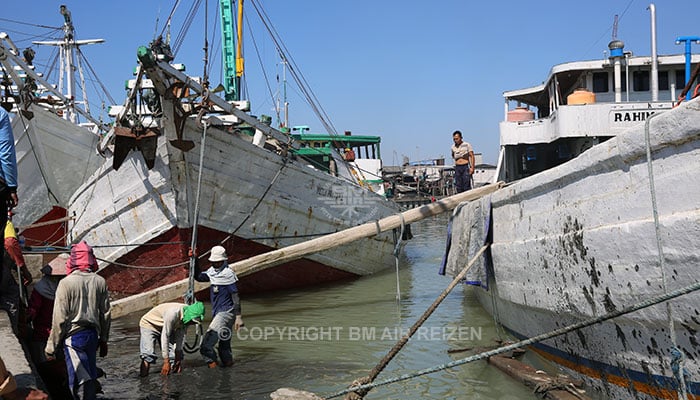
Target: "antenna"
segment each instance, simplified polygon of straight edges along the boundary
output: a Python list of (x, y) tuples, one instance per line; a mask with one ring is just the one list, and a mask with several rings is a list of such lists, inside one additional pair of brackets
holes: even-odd
[(612, 31), (612, 41), (617, 40), (618, 26), (618, 16), (619, 15), (615, 14), (614, 19)]

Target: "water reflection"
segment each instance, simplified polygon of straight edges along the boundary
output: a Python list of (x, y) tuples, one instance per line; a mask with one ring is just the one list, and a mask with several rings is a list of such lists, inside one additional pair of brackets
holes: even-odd
[[(128, 316), (113, 323), (109, 357), (98, 362), (109, 374), (103, 382), (107, 399), (186, 399), (199, 398), (268, 399), (271, 392), (282, 387), (293, 387), (324, 395), (334, 393), (348, 386), (355, 379), (366, 375), (393, 346), (449, 283), (450, 279), (436, 274), (444, 252), (446, 217), (438, 217), (413, 225), (414, 238), (407, 243), (401, 258), (399, 278), (401, 301), (396, 301), (397, 281), (393, 266), (380, 274), (309, 289), (242, 298), (246, 327), (232, 341), (236, 365), (228, 369), (208, 369), (197, 354), (186, 355), (182, 374), (162, 378), (155, 367), (147, 378), (138, 379), (138, 321), (141, 314)], [(419, 370), (467, 356), (469, 353), (446, 354), (448, 349), (478, 346), (492, 346), (498, 336), (490, 316), (484, 312), (468, 291), (457, 287), (426, 322), (420, 335), (411, 340), (379, 376), (378, 380)], [(452, 369), (373, 389), (366, 398), (371, 399), (535, 399), (529, 390), (481, 361)]]

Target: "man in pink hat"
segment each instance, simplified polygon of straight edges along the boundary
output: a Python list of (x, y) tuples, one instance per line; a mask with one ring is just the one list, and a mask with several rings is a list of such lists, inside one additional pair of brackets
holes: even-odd
[(45, 351), (48, 360), (53, 360), (57, 349), (62, 345), (68, 374), (69, 387), (73, 394), (74, 398), (86, 400), (95, 399), (98, 391), (96, 357), (98, 348), (101, 357), (107, 356), (107, 342), (111, 323), (110, 304), (106, 281), (97, 274), (97, 262), (92, 249), (86, 242), (83, 241), (71, 247), (71, 252), (67, 264), (67, 276), (60, 281), (56, 290), (51, 330)]

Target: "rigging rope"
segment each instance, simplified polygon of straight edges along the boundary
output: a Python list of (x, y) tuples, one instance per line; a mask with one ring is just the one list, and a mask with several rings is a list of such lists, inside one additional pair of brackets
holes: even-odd
[(283, 162), (276, 174), (270, 182), (265, 190), (256, 203), (245, 218), (241, 222), (229, 235), (220, 242), (222, 245), (232, 238), (235, 234), (247, 221), (251, 217), (267, 194), (272, 187), (275, 183), (285, 167), (288, 161), (288, 157), (283, 157)]
[(194, 280), (196, 261), (197, 235), (198, 229), (199, 205), (201, 190), (201, 186), (206, 137), (207, 133), (208, 121), (201, 121), (205, 110), (203, 107), (198, 116), (199, 118), (203, 125), (203, 130), (200, 148), (199, 167), (197, 181), (197, 187), (195, 197), (194, 213), (192, 227), (191, 245), (190, 247), (191, 251), (189, 263), (189, 273), (188, 290), (184, 297), (187, 304), (192, 304), (194, 301)]
[[(17, 115), (20, 119), (21, 122), (24, 129), (22, 134), (25, 134), (29, 142), (31, 150), (32, 155), (33, 155), (45, 186), (47, 189), (47, 193), (56, 203), (60, 203), (56, 195), (52, 192), (41, 163), (37, 154), (36, 153), (36, 149), (29, 133), (29, 126), (26, 122), (24, 117), (21, 112), (18, 112)], [(48, 200), (51, 201), (51, 199)]]
[[(396, 291), (397, 289), (396, 298), (397, 302), (400, 302), (401, 298), (400, 284), (399, 275), (399, 261), (400, 247), (404, 236), (405, 230), (405, 221), (403, 213), (399, 213), (401, 221), (401, 227), (399, 235), (397, 240), (395, 240), (396, 244), (393, 253), (395, 261), (396, 279)], [(377, 224), (378, 227), (378, 221)]]
[[(658, 261), (661, 274), (663, 292), (667, 293), (667, 281), (665, 269), (665, 259), (661, 237), (658, 209), (653, 171), (650, 136), (650, 123), (651, 119), (661, 114), (656, 113), (649, 116), (645, 122), (645, 135), (646, 157), (649, 179), (649, 187), (651, 198), (658, 257)], [(676, 360), (679, 365), (672, 365), (675, 377), (679, 385), (679, 399), (687, 399), (685, 380), (682, 367), (683, 363), (683, 353), (678, 350), (679, 355)], [(669, 334), (673, 345), (673, 349), (678, 349), (677, 339), (675, 330), (672, 306), (669, 301), (666, 305), (667, 310)], [(679, 373), (675, 373), (676, 367)]]
[[(372, 382), (386, 366), (398, 353), (413, 335), (442, 302), (455, 286), (460, 283), (466, 274), (474, 264), (489, 246), (489, 244), (485, 244), (472, 258), (468, 263), (431, 305), (414, 324), (409, 330), (394, 346), (389, 352), (370, 372), (368, 376), (357, 380), (352, 384)], [(345, 398), (348, 400), (362, 399), (371, 388), (367, 385), (362, 385), (359, 387), (355, 387), (351, 390), (344, 391), (331, 397), (336, 397), (342, 394), (354, 392)]]
[(277, 49), (289, 63), (289, 69), (292, 76), (302, 92), (308, 104), (313, 110), (329, 133), (337, 135), (337, 131), (330, 120), (328, 115), (320, 104), (316, 96), (310, 88), (309, 84), (298, 69), (296, 64), (280, 37), (272, 25), (271, 21), (258, 1), (252, 0), (251, 2), (262, 22), (269, 34)]
[(492, 350), (481, 353), (447, 363), (391, 378), (382, 381), (355, 386), (343, 390), (323, 398), (330, 399), (352, 392), (369, 390), (375, 387), (410, 379), (451, 368), (483, 359), (510, 351), (522, 347), (527, 346), (583, 328), (621, 316), (636, 311), (700, 290), (700, 281), (696, 283), (643, 301), (631, 306), (597, 317), (593, 318), (524, 340)]
[[(189, 263), (188, 289), (184, 296), (186, 304), (193, 304), (195, 301), (194, 279), (196, 268), (197, 257), (196, 252), (200, 197), (203, 165), (207, 132), (209, 124), (208, 121), (201, 121), (206, 109), (202, 108), (197, 118), (202, 122), (203, 130), (200, 146), (199, 168), (197, 180), (197, 186), (195, 200), (194, 215), (192, 225), (191, 251)], [(196, 323), (195, 330), (195, 342), (191, 345), (185, 342), (183, 348), (186, 352), (191, 353), (198, 351), (201, 346), (203, 338), (201, 325)], [(205, 99), (208, 95), (208, 90), (205, 96)]]

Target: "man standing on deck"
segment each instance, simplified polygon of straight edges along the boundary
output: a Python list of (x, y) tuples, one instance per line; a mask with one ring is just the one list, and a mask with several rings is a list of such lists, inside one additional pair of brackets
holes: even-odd
[(454, 143), (451, 149), (453, 159), (455, 160), (455, 182), (456, 192), (460, 193), (471, 189), (471, 178), (474, 172), (475, 163), (474, 154), (472, 147), (469, 143), (463, 141), (462, 133), (458, 130), (453, 133), (453, 139)]
[(238, 279), (234, 272), (228, 265), (228, 259), (225, 248), (221, 246), (213, 246), (208, 260), (212, 263), (210, 268), (202, 273), (197, 263), (195, 267), (195, 280), (202, 282), (210, 281), (210, 298), (212, 305), (212, 312), (213, 318), (204, 336), (200, 352), (210, 368), (214, 368), (218, 365), (216, 353), (214, 347), (218, 341), (218, 353), (222, 367), (229, 367), (233, 365), (233, 358), (231, 350), (231, 341), (233, 330), (237, 331), (244, 325), (241, 315), (240, 300), (236, 283)]
[[(96, 398), (99, 385), (97, 381), (98, 373), (96, 358), (98, 347), (100, 357), (106, 357), (108, 350), (107, 342), (111, 323), (110, 301), (105, 279), (95, 273), (97, 269), (97, 261), (91, 247), (86, 242), (82, 241), (71, 248), (71, 253), (66, 265), (67, 276), (60, 281), (56, 289), (51, 331), (45, 350), (47, 360), (55, 360), (55, 351), (62, 346), (64, 351), (70, 389), (75, 399), (91, 400)], [(83, 396), (79, 394), (82, 386)]]

